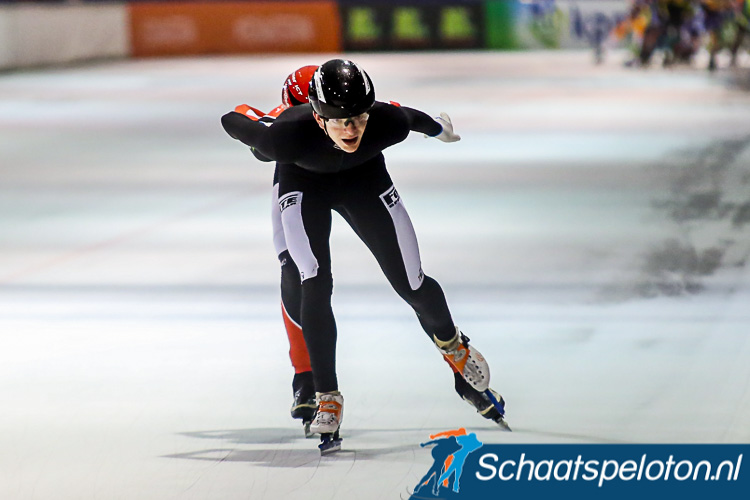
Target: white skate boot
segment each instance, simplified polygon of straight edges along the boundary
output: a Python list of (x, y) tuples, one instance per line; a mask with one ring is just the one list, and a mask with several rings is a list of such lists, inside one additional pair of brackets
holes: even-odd
[(442, 341), (434, 337), (435, 344), (444, 357), (473, 388), (480, 392), (484, 392), (489, 388), (490, 378), (490, 373), (489, 366), (484, 357), (476, 349), (469, 345), (469, 339), (456, 326), (456, 333), (454, 337), (447, 341)]
[(342, 438), (340, 438), (339, 431), (343, 418), (343, 396), (337, 391), (333, 392), (317, 393), (318, 411), (310, 427), (311, 432), (321, 434), (321, 442), (319, 446), (322, 455), (338, 451), (341, 447)]

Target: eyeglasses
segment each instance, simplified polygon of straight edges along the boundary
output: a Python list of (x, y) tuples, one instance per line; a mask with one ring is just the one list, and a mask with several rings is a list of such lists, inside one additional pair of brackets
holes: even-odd
[(347, 118), (342, 118), (326, 119), (326, 121), (331, 127), (335, 128), (344, 129), (351, 123), (357, 128), (363, 127), (367, 122), (369, 118), (369, 113), (366, 112), (359, 115)]

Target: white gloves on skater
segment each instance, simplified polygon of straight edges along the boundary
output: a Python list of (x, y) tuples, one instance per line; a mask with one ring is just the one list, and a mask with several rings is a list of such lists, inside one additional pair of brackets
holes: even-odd
[(434, 137), (446, 143), (455, 142), (459, 141), (461, 137), (453, 132), (453, 126), (450, 118), (445, 112), (441, 112), (439, 117), (435, 117), (434, 120), (442, 126), (442, 132)]

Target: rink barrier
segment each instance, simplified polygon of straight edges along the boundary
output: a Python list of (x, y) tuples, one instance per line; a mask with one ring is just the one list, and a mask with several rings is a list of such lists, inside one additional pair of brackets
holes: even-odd
[(477, 49), (485, 47), (484, 35), (485, 29), (484, 1), (448, 0), (433, 1), (425, 0), (400, 1), (374, 0), (349, 0), (340, 2), (340, 11), (344, 49), (355, 51), (424, 50)]
[[(628, 4), (621, 0), (564, 0), (528, 2), (513, 0), (509, 6), (513, 33), (507, 42), (512, 48), (529, 49), (565, 49), (590, 48), (598, 37), (606, 38), (612, 28), (627, 16)], [(489, 0), (487, 4), (510, 3), (506, 0)], [(609, 39), (605, 43), (614, 44), (623, 42)], [(488, 43), (489, 48), (500, 48), (492, 44)], [(492, 28), (487, 32), (492, 34)]]
[(385, 0), (339, 0), (344, 49), (360, 51), (474, 49), (486, 48), (499, 50), (524, 49), (588, 48), (592, 46), (597, 37), (610, 30), (617, 22), (625, 17), (627, 6), (623, 0)]
[(277, 2), (244, 2), (203, 1), (199, 2), (133, 2), (128, 5), (133, 57), (251, 53), (296, 53), (335, 52), (341, 51), (340, 30), (337, 3), (330, 1)]
[(33, 2), (9, 3), (0, 0), (0, 69), (59, 64), (107, 58), (233, 54), (334, 53), (342, 51), (372, 51), (411, 50), (587, 48), (594, 38), (625, 16), (625, 4), (620, 0), (333, 0), (225, 1), (221, 0), (119, 1)]
[(130, 53), (127, 27), (129, 22), (124, 2), (97, 4), (0, 4), (0, 69), (71, 63), (75, 62), (106, 58), (126, 58)]

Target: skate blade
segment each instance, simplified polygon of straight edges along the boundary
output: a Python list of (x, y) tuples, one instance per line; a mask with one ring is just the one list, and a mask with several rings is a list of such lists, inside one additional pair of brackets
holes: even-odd
[(334, 440), (327, 443), (321, 443), (319, 446), (321, 456), (325, 456), (339, 451), (341, 450), (342, 439)]
[(504, 418), (501, 417), (500, 419), (496, 421), (496, 422), (501, 429), (501, 430), (509, 432), (512, 432), (512, 430)]
[(321, 443), (319, 444), (319, 448), (322, 456), (324, 456), (338, 451), (341, 449), (342, 439), (340, 436), (338, 430), (334, 433), (327, 433), (321, 434)]

